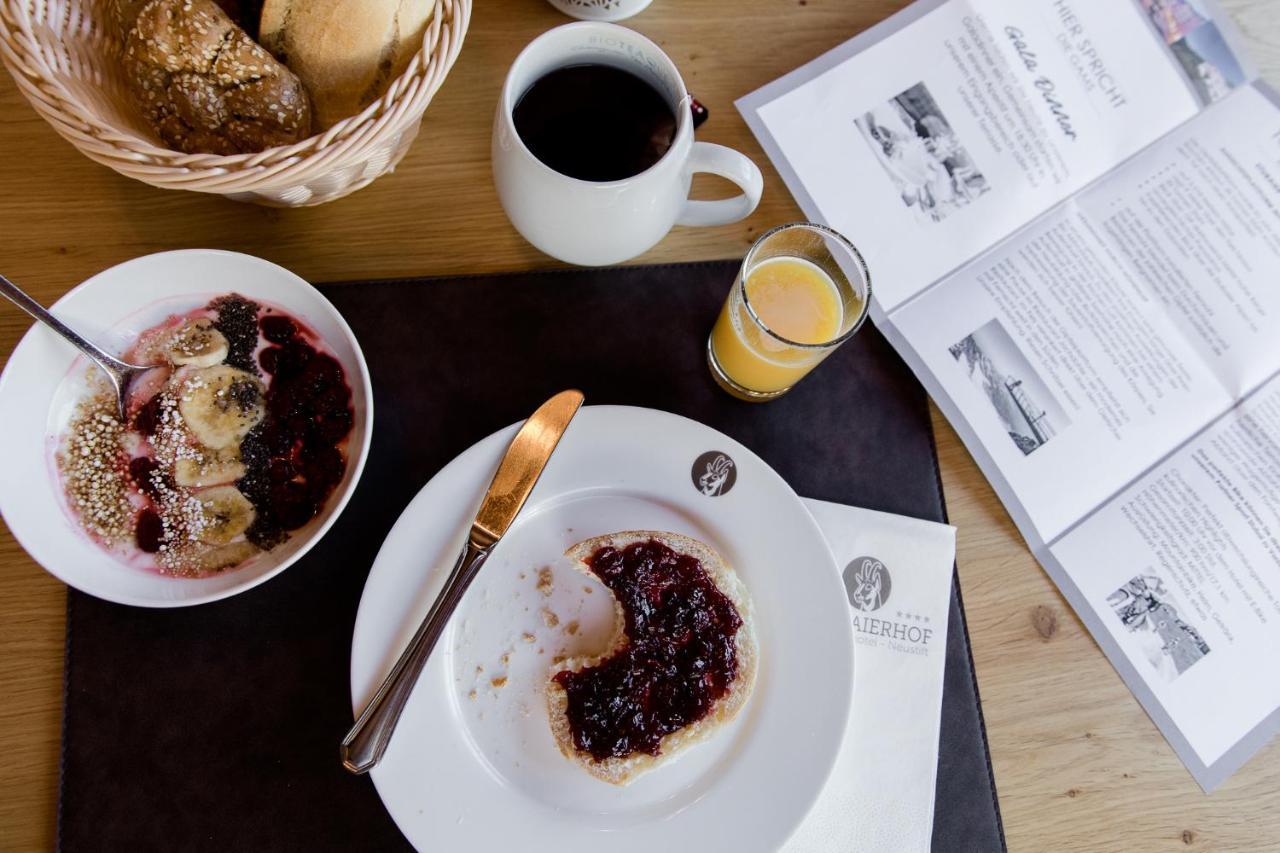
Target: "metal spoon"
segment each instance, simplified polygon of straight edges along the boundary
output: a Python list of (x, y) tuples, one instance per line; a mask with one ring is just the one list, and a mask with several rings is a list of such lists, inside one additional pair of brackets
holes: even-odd
[(98, 366), (110, 379), (116, 395), (118, 413), (122, 424), (126, 419), (126, 407), (128, 390), (132, 382), (143, 374), (153, 370), (155, 366), (143, 366), (130, 364), (116, 358), (85, 339), (64, 324), (4, 276), (0, 275), (0, 293), (34, 318), (47, 326), (78, 349)]

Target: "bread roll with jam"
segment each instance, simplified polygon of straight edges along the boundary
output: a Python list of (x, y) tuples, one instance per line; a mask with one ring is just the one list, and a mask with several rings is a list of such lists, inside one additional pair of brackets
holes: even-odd
[(234, 154), (255, 152), (304, 140), (311, 134), (311, 111), (308, 96), (300, 80), (239, 28), (213, 0), (114, 0), (114, 10), (126, 35), (123, 61), (126, 80), (139, 110), (167, 146), (188, 153)]
[(742, 709), (753, 691), (759, 658), (753, 607), (747, 589), (729, 563), (709, 545), (687, 536), (663, 531), (625, 531), (581, 541), (565, 553), (577, 570), (603, 583), (615, 599), (615, 633), (600, 654), (568, 658), (552, 667), (546, 689), (550, 727), (560, 752), (596, 778), (617, 785), (627, 785), (640, 775), (661, 766), (722, 730)]
[(424, 31), (434, 8), (434, 0), (265, 0), (258, 34), (262, 45), (301, 77), (311, 95), (317, 127), (320, 131), (362, 111), (380, 97), (391, 82), (403, 72), (422, 45)]

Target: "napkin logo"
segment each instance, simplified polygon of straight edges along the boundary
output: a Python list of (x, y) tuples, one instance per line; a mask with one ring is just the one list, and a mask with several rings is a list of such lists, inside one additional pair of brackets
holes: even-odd
[(725, 494), (735, 486), (737, 476), (735, 462), (726, 454), (715, 450), (702, 453), (693, 463), (691, 475), (694, 486), (705, 496), (715, 497)]
[[(929, 646), (933, 632), (929, 617), (924, 614), (898, 610), (891, 613), (886, 610), (882, 616), (868, 615), (881, 609), (888, 603), (892, 589), (892, 577), (886, 566), (875, 557), (865, 556), (854, 560), (844, 569), (843, 578), (850, 604), (854, 611), (852, 618), (856, 644), (881, 648), (897, 653), (921, 656), (930, 655)], [(901, 599), (898, 606), (903, 607)]]
[(849, 564), (844, 571), (843, 576), (850, 603), (856, 609), (865, 612), (878, 611), (888, 600), (892, 587), (891, 574), (881, 561), (872, 557), (859, 557)]

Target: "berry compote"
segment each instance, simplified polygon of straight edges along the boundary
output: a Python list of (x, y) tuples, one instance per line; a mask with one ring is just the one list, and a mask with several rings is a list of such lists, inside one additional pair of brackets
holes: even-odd
[(256, 520), (246, 533), (248, 540), (266, 551), (317, 516), (344, 475), (347, 464), (341, 447), (353, 427), (352, 395), (340, 363), (311, 344), (290, 317), (275, 313), (264, 313), (257, 322), (267, 346), (259, 351), (257, 362), (269, 379), (265, 395), (266, 413), (263, 421), (243, 439), (240, 450), (247, 474), (237, 485), (257, 510)]

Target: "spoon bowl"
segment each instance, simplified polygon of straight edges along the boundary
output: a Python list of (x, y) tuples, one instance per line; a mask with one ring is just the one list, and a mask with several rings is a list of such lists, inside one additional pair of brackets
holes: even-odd
[(115, 394), (119, 419), (122, 424), (127, 421), (127, 403), (129, 390), (133, 383), (143, 375), (153, 370), (154, 366), (135, 365), (125, 362), (106, 352), (74, 331), (51, 314), (42, 306), (4, 276), (0, 274), (0, 293), (24, 311), (73, 345), (100, 368), (107, 376), (112, 385)]

